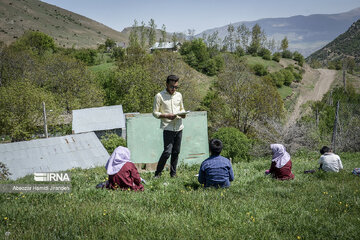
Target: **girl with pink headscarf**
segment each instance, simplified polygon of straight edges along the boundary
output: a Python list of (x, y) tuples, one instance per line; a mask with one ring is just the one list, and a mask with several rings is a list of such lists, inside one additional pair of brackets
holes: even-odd
[(271, 166), (267, 173), (272, 174), (274, 178), (281, 180), (283, 180), (294, 179), (294, 175), (291, 171), (292, 165), (288, 151), (287, 153), (285, 147), (281, 144), (271, 144), (270, 147), (273, 153)]
[(109, 175), (109, 179), (108, 183), (106, 187), (112, 189), (117, 189), (128, 190), (128, 189), (136, 191), (138, 190), (143, 191), (145, 187), (141, 183), (141, 178), (136, 167), (130, 160), (130, 153), (129, 149), (125, 147), (119, 146), (114, 151), (108, 160), (105, 167), (108, 175)]

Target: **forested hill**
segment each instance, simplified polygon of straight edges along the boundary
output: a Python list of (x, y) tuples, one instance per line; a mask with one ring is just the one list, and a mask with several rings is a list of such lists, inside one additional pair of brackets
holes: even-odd
[(126, 42), (127, 38), (124, 34), (114, 30), (100, 23), (80, 15), (52, 5), (36, 0), (0, 0), (0, 40), (8, 44), (13, 42), (20, 37), (28, 30), (39, 31), (45, 33), (50, 36), (62, 47), (89, 48), (96, 48), (98, 43), (102, 44), (109, 38), (117, 42)]
[(354, 58), (357, 63), (360, 63), (360, 19), (353, 23), (347, 31), (339, 36), (331, 42), (321, 49), (310, 55), (307, 59), (307, 61), (317, 60), (323, 63), (325, 62), (337, 60), (346, 57)]

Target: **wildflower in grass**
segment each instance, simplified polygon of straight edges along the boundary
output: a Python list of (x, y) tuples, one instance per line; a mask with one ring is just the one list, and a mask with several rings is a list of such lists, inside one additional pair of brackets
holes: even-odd
[(349, 205), (347, 204), (344, 206), (349, 207)]
[(339, 202), (340, 206), (342, 203), (343, 202)]
[(315, 209), (316, 212), (318, 212), (318, 209)]
[(301, 236), (297, 236), (297, 239), (301, 239)]
[(8, 217), (4, 217), (4, 220), (7, 221), (8, 219)]

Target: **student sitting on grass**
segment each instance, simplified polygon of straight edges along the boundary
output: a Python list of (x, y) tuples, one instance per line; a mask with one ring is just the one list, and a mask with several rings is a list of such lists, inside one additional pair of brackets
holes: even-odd
[(128, 190), (128, 189), (136, 191), (138, 190), (143, 191), (145, 187), (141, 184), (142, 180), (135, 165), (130, 161), (130, 153), (129, 149), (125, 147), (119, 146), (114, 151), (108, 160), (105, 167), (109, 176), (109, 180), (105, 187), (112, 189)]
[(212, 139), (209, 143), (209, 148), (211, 156), (202, 162), (201, 166), (199, 171), (198, 180), (200, 184), (204, 184), (204, 187), (230, 187), (230, 182), (234, 180), (234, 175), (232, 167), (230, 160), (224, 157), (220, 156), (221, 150), (222, 152), (223, 145), (221, 141), (217, 139)]
[(343, 169), (342, 161), (341, 161), (340, 157), (332, 152), (332, 149), (326, 146), (323, 146), (320, 151), (321, 155), (322, 154), (319, 160), (320, 168), (321, 169), (327, 172), (339, 172), (340, 169)]
[(292, 165), (288, 151), (287, 153), (285, 147), (281, 144), (271, 144), (270, 147), (273, 153), (271, 166), (270, 169), (265, 172), (267, 174), (272, 174), (273, 177), (277, 179), (282, 180), (294, 179), (294, 175), (291, 171)]

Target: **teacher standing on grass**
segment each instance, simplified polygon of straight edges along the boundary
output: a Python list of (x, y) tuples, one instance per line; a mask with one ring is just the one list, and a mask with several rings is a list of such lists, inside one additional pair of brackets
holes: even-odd
[(187, 115), (177, 115), (182, 112), (185, 112), (182, 95), (181, 93), (177, 92), (178, 86), (179, 77), (175, 75), (169, 75), (166, 80), (166, 89), (157, 94), (154, 99), (153, 110), (153, 116), (156, 118), (161, 119), (160, 128), (164, 130), (163, 135), (164, 149), (159, 159), (155, 173), (156, 178), (160, 177), (165, 165), (167, 160), (171, 154), (170, 171), (170, 176), (175, 178), (178, 158), (180, 151), (182, 136), (182, 131), (184, 127), (182, 120)]

